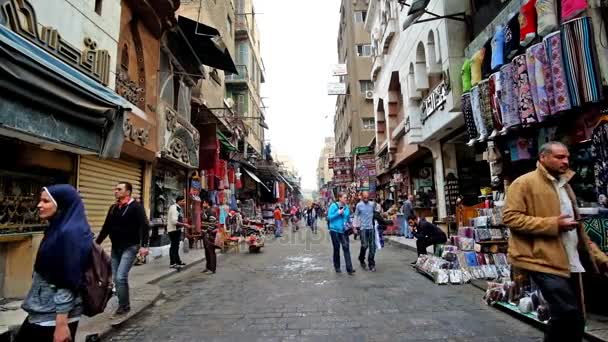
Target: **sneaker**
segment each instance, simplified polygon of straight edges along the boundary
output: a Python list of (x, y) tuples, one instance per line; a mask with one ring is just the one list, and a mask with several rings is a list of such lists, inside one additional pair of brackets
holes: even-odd
[(175, 268), (179, 265), (175, 264), (172, 264), (171, 263), (170, 268)]
[(365, 263), (366, 262), (360, 261), (360, 264), (361, 268), (365, 270), (367, 267)]
[(210, 273), (211, 271), (207, 269), (205, 269), (201, 272), (204, 273)]
[(350, 270), (352, 271), (348, 271), (347, 273), (352, 276), (353, 274), (354, 276), (355, 270)]
[(124, 315), (130, 312), (130, 307), (120, 307), (114, 312), (113, 316), (119, 316)]
[(180, 266), (186, 266), (186, 263), (182, 262), (181, 262), (176, 265)]
[(372, 272), (376, 272), (376, 268), (374, 267), (370, 267), (369, 271)]
[(339, 269), (335, 269), (336, 274), (337, 273), (341, 273), (341, 270)]
[(417, 263), (417, 261), (414, 261), (409, 264), (413, 265), (416, 265)]

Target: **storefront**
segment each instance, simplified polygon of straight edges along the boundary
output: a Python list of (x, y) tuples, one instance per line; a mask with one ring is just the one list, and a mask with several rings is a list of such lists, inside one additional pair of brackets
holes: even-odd
[(14, 19), (26, 13), (36, 26), (34, 10), (28, 2), (20, 3), (10, 2), (5, 4), (0, 15), (0, 99), (0, 131), (3, 159), (0, 168), (2, 183), (0, 190), (2, 198), (0, 225), (0, 297), (20, 298), (24, 296), (30, 284), (32, 265), (46, 225), (38, 219), (36, 206), (41, 187), (56, 183), (78, 184), (78, 156), (95, 155), (106, 158), (119, 156), (123, 143), (123, 125), (124, 111), (130, 104), (103, 85), (108, 83), (109, 64), (108, 51), (99, 49), (89, 55), (96, 62), (94, 70), (88, 70), (80, 65), (65, 60), (53, 49), (44, 49), (45, 43), (39, 39), (38, 26), (34, 27), (35, 35), (25, 31)]

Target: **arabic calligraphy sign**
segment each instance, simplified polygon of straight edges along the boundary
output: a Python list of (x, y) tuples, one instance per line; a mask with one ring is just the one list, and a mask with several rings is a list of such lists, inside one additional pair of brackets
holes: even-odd
[(36, 45), (104, 85), (108, 85), (110, 72), (110, 56), (108, 50), (98, 50), (96, 42), (88, 37), (84, 39), (84, 48), (81, 50), (73, 46), (63, 39), (59, 33), (55, 28), (44, 26), (39, 30), (35, 10), (28, 0), (0, 0), (0, 24), (8, 27), (12, 30)]

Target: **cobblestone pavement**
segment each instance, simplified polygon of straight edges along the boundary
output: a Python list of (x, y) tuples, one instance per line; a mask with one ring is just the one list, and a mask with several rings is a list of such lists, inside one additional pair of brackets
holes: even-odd
[(388, 246), (377, 254), (377, 273), (371, 273), (360, 268), (357, 260), (359, 241), (351, 241), (351, 252), (357, 273), (353, 276), (335, 273), (331, 264), (331, 244), (326, 230), (321, 228), (318, 235), (313, 235), (305, 228), (294, 234), (288, 232), (282, 239), (269, 241), (262, 254), (250, 254), (244, 251), (239, 254), (228, 254), (219, 259), (217, 275), (201, 274), (201, 267), (195, 267), (160, 283), (165, 295), (156, 305), (134, 320), (130, 321), (105, 341), (474, 341), (485, 342), (508, 341), (524, 342), (541, 340), (539, 331), (483, 304), (480, 291), (469, 285), (459, 286), (438, 286), (412, 269), (409, 264), (415, 256), (404, 249)]

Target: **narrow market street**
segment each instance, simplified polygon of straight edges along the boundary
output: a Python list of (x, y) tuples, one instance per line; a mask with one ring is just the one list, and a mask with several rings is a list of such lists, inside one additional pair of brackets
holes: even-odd
[(249, 254), (244, 247), (239, 254), (232, 253), (219, 257), (217, 275), (201, 274), (202, 265), (198, 265), (160, 283), (164, 293), (160, 301), (136, 318), (128, 322), (105, 340), (110, 341), (449, 341), (540, 341), (542, 332), (481, 303), (482, 293), (470, 285), (454, 286), (437, 286), (409, 266), (416, 254), (389, 244), (377, 254), (377, 273), (371, 273), (360, 268), (356, 259), (360, 241), (351, 241), (351, 251), (356, 270), (355, 276), (334, 273), (331, 263), (331, 244), (324, 224), (317, 235), (312, 235), (307, 228), (293, 234), (287, 229), (283, 238), (278, 240), (270, 239), (261, 254)]

